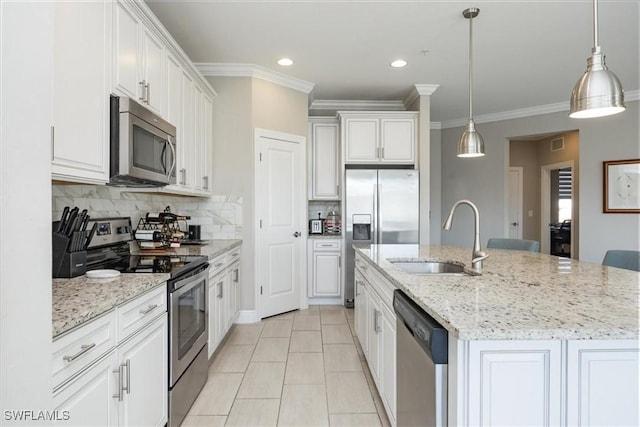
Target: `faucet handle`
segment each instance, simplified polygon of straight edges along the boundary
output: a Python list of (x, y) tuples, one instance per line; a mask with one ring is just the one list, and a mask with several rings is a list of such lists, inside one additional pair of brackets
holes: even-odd
[(472, 263), (475, 263), (483, 260), (487, 258), (490, 255), (483, 251), (476, 251), (478, 252), (474, 252), (473, 256)]

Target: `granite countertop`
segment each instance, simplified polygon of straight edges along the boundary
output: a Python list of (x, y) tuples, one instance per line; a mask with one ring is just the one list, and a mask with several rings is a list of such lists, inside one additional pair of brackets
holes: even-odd
[(342, 235), (340, 234), (310, 234), (307, 236), (311, 239), (342, 239)]
[(460, 262), (467, 266), (471, 264), (471, 248), (430, 245), (353, 245), (358, 253), (385, 277), (402, 290), (451, 333), (462, 340), (579, 339), (639, 339), (639, 301), (640, 273), (596, 264), (524, 251), (484, 249), (489, 256), (483, 263), (482, 276), (452, 276), (438, 275), (428, 277), (408, 274), (393, 265), (388, 259), (423, 259)]
[[(171, 276), (167, 273), (125, 273), (115, 278), (103, 279), (92, 279), (82, 276), (69, 279), (53, 279), (52, 286), (52, 333), (54, 338), (82, 324), (95, 318), (157, 286), (164, 284)], [(185, 246), (161, 251), (166, 254), (189, 255), (205, 255), (212, 259), (242, 244), (242, 240), (212, 240), (209, 244), (201, 246)]]
[(149, 290), (165, 283), (171, 275), (167, 273), (126, 273), (113, 278), (101, 279), (91, 279), (83, 275), (69, 279), (53, 279), (52, 288), (52, 333), (54, 338), (88, 321), (101, 315)]
[(144, 251), (137, 249), (137, 245), (132, 245), (131, 248), (132, 253), (139, 254), (156, 254), (161, 253), (165, 254), (186, 255), (205, 255), (210, 260), (242, 244), (242, 240), (238, 239), (229, 239), (227, 240), (211, 240), (207, 245), (186, 245), (176, 248), (169, 248), (158, 251), (154, 250), (150, 251)]

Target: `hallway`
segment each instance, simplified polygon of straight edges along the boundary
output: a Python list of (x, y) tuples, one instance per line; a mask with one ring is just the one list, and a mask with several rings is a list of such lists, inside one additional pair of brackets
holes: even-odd
[(210, 365), (208, 381), (183, 423), (183, 427), (208, 426), (389, 426), (388, 420), (363, 356), (354, 336), (353, 317), (355, 311), (339, 306), (311, 306), (306, 310), (300, 310), (272, 317), (255, 324), (236, 325)]

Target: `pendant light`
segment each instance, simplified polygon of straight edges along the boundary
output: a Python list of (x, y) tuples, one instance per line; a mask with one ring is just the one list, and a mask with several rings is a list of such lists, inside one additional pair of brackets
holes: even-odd
[(570, 118), (586, 118), (606, 116), (619, 113), (625, 110), (624, 99), (624, 93), (621, 83), (614, 73), (607, 69), (605, 62), (605, 56), (600, 50), (598, 35), (598, 17), (597, 0), (593, 0), (594, 45), (591, 56), (587, 60), (587, 70), (573, 88), (570, 104)]
[(463, 11), (463, 16), (469, 20), (469, 120), (458, 144), (457, 153), (457, 157), (479, 157), (485, 155), (484, 148), (484, 142), (480, 134), (476, 131), (474, 122), (472, 116), (472, 96), (473, 92), (472, 71), (472, 24), (473, 18), (479, 14), (479, 8), (468, 8)]

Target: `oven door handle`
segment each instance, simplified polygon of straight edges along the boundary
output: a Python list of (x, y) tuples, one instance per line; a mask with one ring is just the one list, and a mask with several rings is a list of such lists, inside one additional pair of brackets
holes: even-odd
[(170, 282), (168, 289), (170, 294), (175, 292), (182, 291), (181, 294), (189, 290), (194, 287), (189, 285), (188, 289), (181, 289), (193, 282), (197, 282), (203, 278), (207, 279), (209, 266), (207, 263), (206, 266), (203, 266), (201, 271), (195, 274), (191, 275), (179, 280)]

